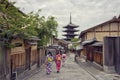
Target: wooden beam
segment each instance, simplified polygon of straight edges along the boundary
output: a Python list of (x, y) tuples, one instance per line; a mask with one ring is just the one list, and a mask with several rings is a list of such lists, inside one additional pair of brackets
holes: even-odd
[(120, 28), (119, 23), (118, 21), (118, 32), (117, 33), (119, 37), (119, 28), (120, 30), (119, 26)]
[(111, 35), (111, 30), (110, 32), (111, 28), (111, 24), (109, 22), (109, 35)]

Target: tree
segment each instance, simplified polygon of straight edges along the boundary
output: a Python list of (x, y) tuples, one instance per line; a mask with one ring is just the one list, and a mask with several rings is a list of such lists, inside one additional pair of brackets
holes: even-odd
[[(48, 16), (48, 19), (44, 21), (43, 22), (41, 27), (39, 28), (38, 29), (38, 37), (42, 40), (39, 42), (39, 46), (41, 46), (46, 45), (49, 41), (51, 37), (52, 39), (53, 35), (57, 36), (57, 26), (58, 26), (57, 22), (54, 17), (50, 16), (49, 18)], [(45, 19), (45, 18), (44, 17), (44, 19)]]
[(35, 13), (32, 12), (28, 14), (24, 25), (25, 25), (25, 27), (21, 29), (24, 29), (22, 30), (24, 33), (25, 34), (28, 36), (37, 36), (41, 39), (38, 44), (38, 46), (42, 46), (46, 45), (53, 36), (53, 35), (57, 36), (57, 28), (58, 24), (56, 20), (55, 21), (55, 17), (51, 16), (49, 16), (46, 20), (45, 16), (41, 16), (38, 14), (42, 11), (41, 10), (37, 10), (39, 11)]
[(39, 14), (41, 11), (42, 10), (37, 10), (39, 11), (35, 13), (31, 12), (29, 14), (25, 14), (18, 9), (19, 8), (14, 7), (12, 3), (8, 3), (8, 1), (6, 0), (2, 0), (4, 1), (0, 2), (0, 28), (5, 30), (0, 34), (3, 36), (7, 38), (8, 39), (9, 39), (13, 36), (15, 36), (19, 34), (23, 34), (25, 36), (21, 36), (24, 38), (28, 38), (32, 36), (37, 36), (42, 40), (40, 41), (39, 42), (39, 46), (42, 46), (47, 44), (52, 36), (55, 34), (57, 37), (57, 26), (58, 26), (57, 22), (54, 17), (51, 16), (46, 19), (44, 16), (40, 16)]
[(32, 12), (28, 14), (28, 17), (26, 23), (26, 28), (25, 26), (23, 31), (30, 36), (35, 35), (33, 36), (37, 36), (41, 39), (40, 40), (38, 44), (38, 46), (43, 46), (47, 44), (53, 36), (53, 35), (57, 36), (57, 28), (58, 24), (56, 20), (55, 21), (55, 17), (49, 16), (46, 20), (45, 16), (41, 16), (38, 14), (42, 11), (41, 10), (37, 10), (39, 11), (35, 13)]
[(76, 48), (79, 44), (79, 38), (74, 38), (71, 40), (72, 46), (71, 47), (72, 49), (76, 49)]
[(3, 0), (2, 4), (1, 2), (0, 5), (0, 12), (1, 10), (0, 15), (0, 26), (1, 24), (0, 28), (4, 30), (4, 32), (0, 34), (3, 36), (4, 36), (9, 39), (10, 38), (14, 35), (18, 35), (17, 34), (22, 32), (23, 31), (22, 28), (25, 24), (26, 18), (25, 14), (20, 11), (19, 10), (18, 8), (14, 7), (12, 3), (8, 3), (7, 0)]

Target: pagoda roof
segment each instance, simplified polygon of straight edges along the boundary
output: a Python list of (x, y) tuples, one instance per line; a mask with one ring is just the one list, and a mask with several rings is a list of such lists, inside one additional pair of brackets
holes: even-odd
[(63, 30), (63, 32), (78, 32), (80, 30), (70, 29), (66, 29), (68, 30)]
[(71, 14), (70, 12), (70, 23), (62, 28), (75, 28), (79, 27), (79, 26), (72, 23), (72, 19)]
[(78, 34), (65, 34), (62, 36), (78, 36)]
[(72, 39), (64, 38), (64, 40), (69, 41)]
[(63, 27), (64, 28), (76, 28), (80, 26), (70, 23), (69, 24)]

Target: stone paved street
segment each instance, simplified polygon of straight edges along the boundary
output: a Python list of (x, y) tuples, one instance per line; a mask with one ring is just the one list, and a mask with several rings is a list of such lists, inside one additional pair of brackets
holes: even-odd
[[(113, 74), (112, 76), (110, 75), (108, 75), (102, 76), (105, 77), (106, 78), (99, 78), (101, 77), (99, 76), (103, 77), (101, 76), (103, 75), (97, 75), (97, 77), (93, 75), (91, 75), (88, 71), (84, 70), (84, 69), (74, 62), (74, 56), (72, 53), (68, 59), (67, 58), (66, 65), (64, 67), (63, 66), (60, 72), (61, 73), (56, 73), (55, 65), (53, 62), (53, 71), (50, 75), (46, 75), (46, 72), (44, 67), (40, 70), (42, 71), (40, 71), (34, 75), (29, 77), (26, 79), (24, 80), (118, 80), (120, 79), (115, 79)], [(97, 72), (97, 74), (101, 73), (102, 72)]]

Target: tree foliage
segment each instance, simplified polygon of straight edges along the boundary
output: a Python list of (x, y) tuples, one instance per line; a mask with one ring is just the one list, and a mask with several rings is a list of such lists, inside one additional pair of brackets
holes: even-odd
[(12, 3), (8, 3), (7, 0), (5, 0), (1, 3), (0, 4), (0, 26), (1, 24), (0, 28), (5, 30), (4, 31), (2, 34), (2, 35), (6, 35), (7, 38), (9, 38), (14, 35), (16, 35), (21, 32), (23, 31), (22, 28), (25, 24), (26, 17), (25, 16), (21, 11), (20, 12), (18, 8), (17, 10), (16, 6), (15, 8)]
[(77, 38), (73, 38), (71, 41), (72, 45), (71, 48), (75, 49), (79, 44), (79, 39)]
[(45, 20), (44, 21), (42, 24), (41, 28), (38, 29), (38, 33), (40, 33), (38, 35), (41, 40), (41, 42), (39, 44), (40, 46), (48, 44), (46, 43), (49, 42), (50, 38), (54, 36), (53, 35), (57, 36), (57, 24), (58, 26), (57, 22), (56, 22), (54, 17), (49, 17), (47, 18), (49, 19)]
[[(27, 29), (28, 33), (30, 33), (32, 29), (33, 31), (32, 30), (33, 35), (39, 36), (38, 37), (41, 39), (38, 44), (40, 46), (46, 45), (50, 40), (53, 36), (53, 35), (57, 36), (57, 28), (58, 24), (54, 17), (50, 16), (46, 19), (45, 16), (39, 16), (39, 14), (41, 11), (42, 10), (38, 10), (38, 12), (34, 13), (32, 12), (29, 14), (28, 15), (30, 19), (28, 22), (29, 23), (27, 27), (26, 26), (26, 31)], [(33, 27), (34, 25), (34, 29)]]
[(1, 0), (0, 3), (0, 28), (4, 30), (1, 34), (3, 36), (9, 39), (13, 36), (15, 36), (19, 34), (23, 34), (25, 35), (21, 37), (28, 38), (32, 36), (38, 36), (41, 40), (39, 42), (39, 46), (42, 46), (47, 44), (52, 36), (55, 35), (57, 36), (57, 26), (58, 26), (57, 22), (54, 17), (50, 16), (47, 18), (44, 17), (46, 16), (41, 16), (38, 14), (42, 11), (41, 10), (37, 10), (39, 11), (35, 13), (31, 12), (29, 14), (25, 14), (22, 12), (17, 8), (13, 6), (13, 3), (8, 3), (8, 1), (6, 0)]

